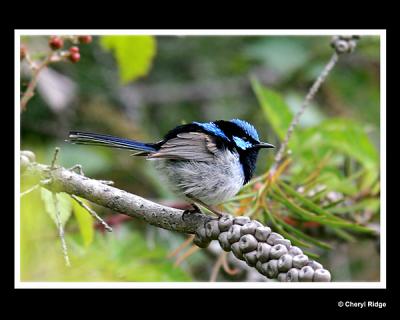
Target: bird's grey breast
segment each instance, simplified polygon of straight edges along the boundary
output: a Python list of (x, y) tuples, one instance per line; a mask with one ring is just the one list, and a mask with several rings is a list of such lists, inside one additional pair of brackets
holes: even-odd
[(236, 151), (231, 151), (225, 149), (215, 151), (212, 158), (205, 161), (169, 159), (161, 159), (156, 162), (156, 166), (159, 170), (167, 179), (176, 192), (201, 201), (208, 205), (214, 205), (225, 201), (237, 194), (243, 185), (244, 181), (244, 175), (242, 166), (239, 160), (239, 156)]

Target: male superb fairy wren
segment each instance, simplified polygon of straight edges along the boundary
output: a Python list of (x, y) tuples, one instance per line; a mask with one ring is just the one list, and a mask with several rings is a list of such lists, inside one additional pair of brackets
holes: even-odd
[(149, 160), (154, 160), (158, 169), (168, 180), (175, 192), (186, 197), (194, 208), (185, 212), (199, 212), (198, 204), (208, 209), (219, 216), (222, 214), (212, 206), (228, 200), (238, 193), (241, 188), (250, 180), (254, 172), (257, 158), (260, 148), (275, 148), (270, 143), (261, 142), (255, 127), (243, 120), (234, 119), (229, 121), (221, 120), (203, 123), (197, 122), (181, 125), (169, 131), (161, 141), (154, 143), (147, 143), (100, 134), (75, 131), (70, 131), (68, 143), (96, 145), (138, 151), (132, 155), (139, 156), (144, 156)]

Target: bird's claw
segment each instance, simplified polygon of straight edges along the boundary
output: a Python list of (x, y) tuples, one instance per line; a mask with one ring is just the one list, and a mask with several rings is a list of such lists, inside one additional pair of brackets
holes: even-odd
[(195, 204), (194, 203), (190, 205), (193, 207), (191, 209), (187, 209), (185, 210), (184, 211), (182, 215), (182, 220), (185, 221), (185, 217), (187, 214), (198, 213), (202, 213), (201, 209)]

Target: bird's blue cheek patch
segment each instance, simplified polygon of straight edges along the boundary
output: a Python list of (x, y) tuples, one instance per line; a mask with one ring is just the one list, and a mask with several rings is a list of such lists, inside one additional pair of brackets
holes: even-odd
[(252, 147), (252, 145), (251, 143), (240, 138), (235, 136), (233, 136), (233, 139), (237, 147), (241, 148), (241, 149), (245, 150), (251, 147)]
[(207, 131), (210, 132), (210, 133), (223, 138), (229, 141), (229, 139), (221, 129), (215, 124), (211, 122), (206, 123), (194, 122), (192, 122), (200, 126)]

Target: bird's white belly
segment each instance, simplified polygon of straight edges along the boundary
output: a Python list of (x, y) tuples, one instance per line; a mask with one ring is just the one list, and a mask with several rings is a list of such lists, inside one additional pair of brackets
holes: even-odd
[(175, 192), (199, 200), (208, 205), (215, 205), (230, 199), (237, 194), (243, 185), (244, 179), (243, 167), (240, 163), (238, 154), (225, 150), (215, 155), (215, 159), (211, 162), (172, 160), (157, 160), (157, 167), (168, 180)]

